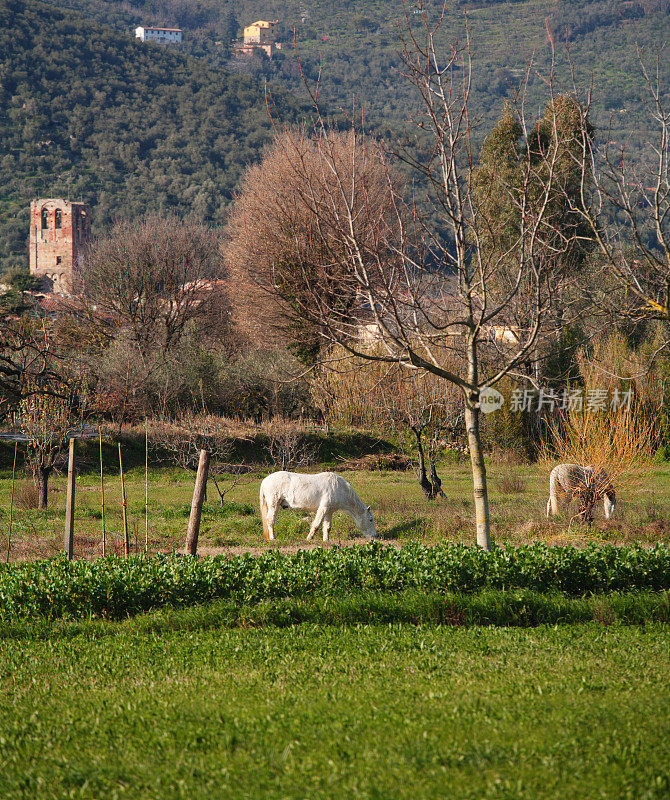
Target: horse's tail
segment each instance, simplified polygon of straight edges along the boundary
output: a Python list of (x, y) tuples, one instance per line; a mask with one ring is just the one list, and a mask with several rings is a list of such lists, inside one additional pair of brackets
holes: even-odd
[(265, 538), (269, 540), (270, 537), (269, 532), (269, 528), (267, 520), (268, 508), (263, 487), (261, 483), (259, 500), (260, 502), (260, 508), (263, 530)]
[(547, 519), (549, 519), (550, 514), (556, 516), (559, 514), (558, 492), (559, 486), (559, 476), (557, 470), (553, 469), (550, 475), (550, 494), (547, 506)]

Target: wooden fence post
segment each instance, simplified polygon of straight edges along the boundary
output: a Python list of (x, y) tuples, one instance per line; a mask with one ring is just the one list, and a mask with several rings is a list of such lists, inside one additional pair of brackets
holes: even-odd
[(148, 421), (145, 420), (145, 541), (144, 550), (145, 554), (148, 553), (149, 521), (148, 514)]
[(197, 556), (197, 549), (201, 512), (206, 490), (208, 472), (210, 459), (210, 452), (202, 448), (200, 455), (198, 469), (191, 508), (184, 554), (193, 556)]
[(102, 556), (105, 557), (106, 553), (106, 540), (105, 517), (104, 481), (103, 480), (103, 458), (102, 447), (101, 426), (99, 426), (99, 443), (100, 465), (100, 477), (101, 499), (102, 530)]
[(127, 508), (125, 486), (122, 462), (121, 443), (118, 443), (120, 473), (122, 493), (122, 509), (124, 532), (124, 554), (125, 558), (129, 558), (130, 546), (127, 516)]
[(8, 563), (11, 547), (11, 540), (13, 517), (13, 507), (15, 484), (15, 473), (17, 454), (17, 450), (18, 442), (15, 442), (12, 477), (11, 491), (10, 508), (9, 524), (6, 560)]
[(75, 468), (74, 464), (75, 456), (75, 439), (70, 437), (69, 444), (68, 473), (67, 480), (67, 487), (64, 536), (64, 549), (67, 559), (71, 561), (73, 557), (74, 535), (74, 517), (75, 495)]

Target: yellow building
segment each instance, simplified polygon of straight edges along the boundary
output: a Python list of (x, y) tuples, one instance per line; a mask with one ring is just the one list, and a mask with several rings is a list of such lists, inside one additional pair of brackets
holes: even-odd
[(244, 29), (244, 45), (271, 45), (275, 43), (276, 33), (276, 27), (278, 24), (278, 20), (274, 21), (263, 21), (262, 20), (254, 23)]

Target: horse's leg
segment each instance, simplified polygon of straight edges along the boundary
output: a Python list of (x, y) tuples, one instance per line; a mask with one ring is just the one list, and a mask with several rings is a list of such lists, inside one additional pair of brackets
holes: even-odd
[(325, 542), (329, 540), (329, 535), (331, 527), (332, 519), (332, 513), (324, 514), (323, 525), (323, 541)]
[(573, 494), (572, 490), (568, 489), (569, 490), (565, 490), (562, 503), (564, 511), (567, 514), (569, 506), (573, 499)]
[(279, 506), (278, 502), (274, 498), (270, 505), (269, 505), (267, 513), (268, 535), (269, 540), (274, 540), (274, 524), (277, 514)]
[(308, 541), (312, 539), (316, 531), (322, 523), (326, 514), (326, 507), (323, 505), (318, 508), (315, 517), (311, 525), (309, 535), (308, 533), (307, 539)]

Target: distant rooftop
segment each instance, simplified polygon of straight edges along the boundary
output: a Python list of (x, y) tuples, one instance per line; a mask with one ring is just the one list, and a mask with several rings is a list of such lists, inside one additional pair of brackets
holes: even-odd
[(140, 26), (137, 30), (154, 31), (166, 31), (183, 33), (183, 30), (178, 28), (172, 28), (149, 26)]

